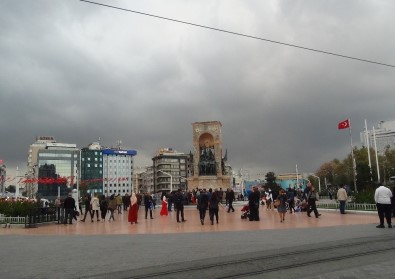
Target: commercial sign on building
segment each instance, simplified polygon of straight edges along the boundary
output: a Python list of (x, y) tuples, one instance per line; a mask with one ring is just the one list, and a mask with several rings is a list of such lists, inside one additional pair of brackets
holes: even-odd
[(137, 155), (137, 151), (133, 150), (119, 150), (107, 149), (103, 149), (102, 152), (103, 155), (129, 155), (133, 156)]

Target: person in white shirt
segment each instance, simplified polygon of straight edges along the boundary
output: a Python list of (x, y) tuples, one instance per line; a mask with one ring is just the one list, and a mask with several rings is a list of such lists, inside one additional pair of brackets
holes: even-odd
[(339, 204), (340, 213), (342, 214), (346, 214), (345, 211), (345, 205), (348, 198), (348, 196), (343, 184), (341, 184), (339, 189), (337, 193), (337, 201), (338, 199), (340, 206)]
[(392, 228), (391, 219), (391, 210), (392, 208), (391, 203), (392, 193), (390, 189), (386, 187), (381, 184), (382, 185), (378, 187), (375, 192), (374, 199), (375, 200), (378, 213), (380, 221), (380, 224), (375, 227), (379, 228), (385, 228), (384, 223), (384, 215), (385, 217), (387, 222), (388, 228)]

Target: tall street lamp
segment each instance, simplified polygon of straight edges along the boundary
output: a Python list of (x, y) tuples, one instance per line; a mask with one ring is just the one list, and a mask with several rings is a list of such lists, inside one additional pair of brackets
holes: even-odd
[(319, 192), (321, 192), (320, 178), (317, 176), (313, 174), (310, 175), (318, 179), (319, 188)]
[(161, 170), (157, 170), (160, 172), (161, 172), (166, 175), (170, 176), (170, 194), (172, 191), (172, 180), (173, 176), (169, 173), (165, 172)]

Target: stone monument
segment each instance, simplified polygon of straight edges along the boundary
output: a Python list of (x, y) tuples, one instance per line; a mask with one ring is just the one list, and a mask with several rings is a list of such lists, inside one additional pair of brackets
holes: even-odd
[(226, 173), (225, 166), (226, 157), (222, 158), (222, 124), (218, 121), (210, 121), (206, 122), (198, 122), (192, 123), (193, 131), (193, 176), (188, 178), (188, 189), (203, 188), (221, 188), (224, 190), (231, 186), (231, 176)]

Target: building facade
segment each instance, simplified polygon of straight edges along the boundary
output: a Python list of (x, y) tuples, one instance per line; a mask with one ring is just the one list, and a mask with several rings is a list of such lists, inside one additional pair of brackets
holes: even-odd
[(133, 181), (134, 163), (133, 157), (138, 153), (134, 150), (108, 149), (102, 149), (103, 163), (103, 193), (105, 196), (109, 196), (113, 194), (121, 194), (119, 195), (131, 194), (133, 190)]
[(373, 133), (373, 129), (367, 131), (367, 137), (366, 136), (366, 131), (360, 132), (360, 136), (362, 144), (367, 147), (368, 145), (367, 139), (368, 137), (369, 143), (369, 147), (374, 148), (374, 134), (375, 134), (377, 150), (378, 154), (383, 154), (386, 148), (395, 149), (395, 119), (388, 121), (381, 121), (375, 129)]
[(81, 178), (79, 188), (81, 193), (89, 193), (92, 195), (99, 194), (103, 194), (103, 160), (102, 151), (99, 143), (95, 142), (86, 147), (81, 149), (81, 160), (80, 164)]
[(79, 151), (76, 146), (76, 144), (72, 144), (51, 142), (47, 142), (44, 148), (37, 150), (37, 160), (35, 163), (37, 170), (37, 178), (36, 176), (37, 190), (34, 196), (41, 198), (45, 198), (50, 200), (54, 200), (59, 196), (65, 198), (70, 191), (77, 188), (77, 182), (79, 155)]
[(155, 157), (152, 158), (153, 162), (153, 181), (154, 183), (153, 188), (153, 192), (158, 193), (175, 191), (179, 189), (188, 190), (187, 179), (191, 174), (192, 168), (192, 154), (179, 153), (171, 148), (162, 148), (157, 152)]

